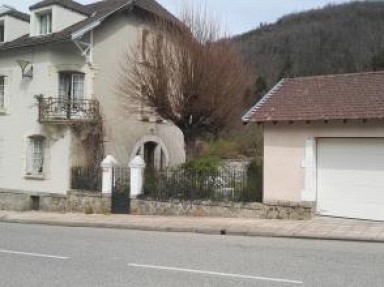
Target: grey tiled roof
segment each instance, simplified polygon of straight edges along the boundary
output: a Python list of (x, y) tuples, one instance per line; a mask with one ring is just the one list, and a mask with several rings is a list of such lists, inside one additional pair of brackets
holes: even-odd
[(9, 9), (8, 11), (1, 13), (0, 12), (0, 17), (8, 15), (16, 18), (21, 20), (29, 22), (30, 18), (28, 14), (24, 13), (21, 12), (14, 9)]
[(42, 8), (52, 5), (58, 5), (82, 14), (89, 15), (93, 12), (85, 6), (77, 2), (70, 0), (43, 0), (29, 7), (31, 11), (32, 10)]
[[(81, 5), (85, 11), (89, 11), (89, 17), (61, 31), (47, 35), (35, 37), (30, 37), (29, 35), (25, 35), (13, 41), (4, 43), (0, 45), (0, 51), (2, 51), (19, 48), (28, 47), (52, 43), (58, 43), (71, 40), (72, 34), (84, 28), (97, 21), (102, 20), (117, 11), (133, 5), (133, 8), (140, 9), (149, 13), (166, 19), (173, 22), (178, 22), (179, 20), (154, 0), (105, 0), (86, 5), (82, 5), (78, 3), (75, 5)], [(37, 5), (51, 5), (45, 3), (59, 2), (66, 3), (69, 5), (73, 5), (74, 1), (64, 0), (45, 0), (30, 7), (35, 9)]]

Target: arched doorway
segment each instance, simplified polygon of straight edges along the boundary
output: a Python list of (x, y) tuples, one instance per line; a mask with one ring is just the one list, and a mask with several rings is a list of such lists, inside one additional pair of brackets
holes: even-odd
[(169, 165), (169, 155), (167, 149), (163, 142), (159, 137), (153, 136), (145, 136), (139, 140), (136, 144), (130, 159), (139, 154), (144, 160), (148, 168), (152, 168), (158, 170), (162, 170), (166, 169)]

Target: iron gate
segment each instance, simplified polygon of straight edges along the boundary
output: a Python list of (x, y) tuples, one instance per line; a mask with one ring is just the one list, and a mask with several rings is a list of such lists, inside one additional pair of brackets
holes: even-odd
[(114, 182), (113, 185), (111, 202), (112, 206), (111, 205), (111, 210), (113, 214), (130, 214), (130, 171), (128, 167), (115, 167), (113, 173)]

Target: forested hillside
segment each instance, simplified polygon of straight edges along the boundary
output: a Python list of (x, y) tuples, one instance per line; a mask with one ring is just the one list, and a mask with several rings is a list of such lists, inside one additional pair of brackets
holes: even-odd
[(317, 75), (322, 74), (354, 72), (373, 70), (384, 67), (384, 1), (371, 1), (367, 2), (357, 2), (333, 6), (327, 6), (322, 9), (309, 11), (285, 16), (272, 25), (266, 25), (242, 35), (237, 36), (232, 39), (243, 55), (247, 63), (251, 65), (252, 75), (254, 75), (254, 90), (248, 94), (246, 101), (255, 101), (255, 95), (261, 95), (282, 77)]

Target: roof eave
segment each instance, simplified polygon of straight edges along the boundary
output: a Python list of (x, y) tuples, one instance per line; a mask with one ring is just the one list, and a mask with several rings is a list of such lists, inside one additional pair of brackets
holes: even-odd
[(92, 14), (91, 12), (82, 11), (78, 9), (69, 7), (64, 5), (59, 2), (55, 2), (57, 3), (51, 3), (43, 5), (33, 5), (29, 7), (30, 12), (31, 11), (40, 9), (44, 9), (44, 8), (56, 5), (64, 8), (75, 12), (83, 15), (88, 16)]
[(86, 26), (71, 34), (71, 38), (72, 40), (76, 40), (82, 37), (87, 33), (99, 26), (102, 22), (103, 21), (97, 20), (99, 21), (95, 21)]
[(263, 98), (258, 101), (252, 108), (247, 111), (241, 119), (242, 119), (243, 123), (247, 123), (252, 122), (252, 118), (253, 114), (263, 106), (268, 100), (270, 98), (279, 90), (284, 83), (285, 82), (285, 78), (282, 78), (268, 93), (263, 96)]
[(92, 22), (85, 27), (82, 28), (76, 31), (71, 34), (71, 39), (74, 40), (81, 38), (84, 35), (97, 27), (107, 18), (111, 15), (131, 4), (133, 3), (133, 0), (130, 1), (125, 3), (119, 7), (107, 14), (100, 18), (99, 18), (93, 22)]

